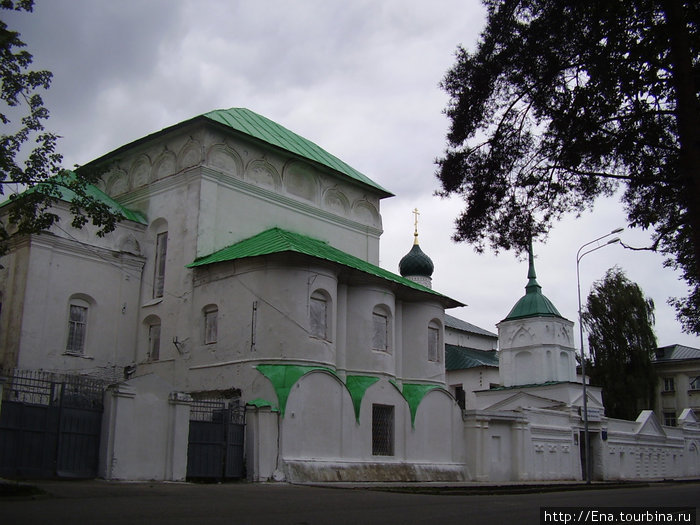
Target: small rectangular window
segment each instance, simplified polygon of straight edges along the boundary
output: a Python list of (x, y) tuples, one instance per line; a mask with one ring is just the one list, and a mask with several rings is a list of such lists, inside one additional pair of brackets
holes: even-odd
[(455, 397), (458, 405), (463, 411), (465, 408), (466, 404), (466, 400), (465, 391), (462, 385), (459, 385), (455, 386)]
[(204, 343), (208, 344), (217, 343), (217, 338), (218, 310), (216, 309), (205, 311), (204, 316)]
[(433, 327), (429, 327), (428, 334), (428, 360), (434, 362), (439, 362), (439, 329)]
[(675, 390), (675, 385), (674, 378), (672, 377), (666, 377), (668, 378), (664, 378), (664, 391), (667, 392), (674, 392)]
[(156, 249), (155, 268), (153, 287), (153, 298), (158, 298), (163, 297), (164, 289), (165, 266), (167, 254), (167, 232), (164, 232), (157, 235)]
[(387, 316), (380, 313), (374, 312), (373, 315), (373, 334), (372, 345), (373, 349), (388, 352), (388, 320)]
[(372, 405), (372, 454), (380, 456), (394, 456), (394, 407), (383, 405)]
[(77, 305), (70, 305), (69, 320), (69, 329), (68, 340), (66, 349), (68, 352), (81, 354), (84, 352), (84, 348), (87, 324), (87, 314), (89, 308)]
[(676, 417), (675, 412), (665, 412), (663, 413), (664, 417), (664, 425), (674, 427), (676, 426)]
[(689, 389), (692, 390), (700, 390), (700, 376), (696, 376), (692, 378), (691, 378), (689, 382)]
[(155, 361), (159, 359), (160, 338), (161, 332), (161, 325), (159, 324), (149, 325), (149, 360)]
[(310, 299), (310, 327), (311, 335), (319, 338), (326, 339), (327, 337), (327, 302), (324, 297), (316, 296), (312, 296)]

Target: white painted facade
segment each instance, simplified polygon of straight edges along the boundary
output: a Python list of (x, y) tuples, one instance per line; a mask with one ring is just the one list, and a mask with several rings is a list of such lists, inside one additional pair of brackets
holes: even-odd
[[(70, 229), (64, 203), (56, 207), (63, 220), (49, 232), (20, 240), (0, 261), (0, 361), (1, 367), (78, 373), (108, 379), (100, 454), (100, 475), (110, 479), (184, 479), (187, 474), (188, 432), (192, 399), (218, 395), (239, 398), (246, 405), (246, 473), (250, 480), (331, 481), (420, 481), (581, 479), (581, 399), (573, 355), (572, 322), (552, 317), (506, 320), (499, 325), (501, 369), (446, 374), (444, 345), (469, 342), (472, 348), (494, 349), (493, 339), (445, 330), (445, 309), (461, 304), (440, 294), (336, 261), (283, 250), (188, 267), (195, 260), (276, 227), (326, 243), (373, 266), (378, 263), (381, 226), (380, 201), (389, 193), (347, 176), (327, 166), (216, 123), (197, 118), (131, 143), (93, 162), (107, 168), (101, 189), (125, 208), (142, 213), (145, 221), (122, 221), (115, 232), (99, 239), (92, 228)], [(676, 429), (665, 428), (646, 412), (635, 423), (605, 419), (598, 390), (588, 389), (597, 476), (605, 479), (697, 475), (700, 427), (690, 412), (684, 412)], [(455, 384), (470, 385), (468, 410), (461, 411), (449, 389)], [(80, 348), (69, 342), (76, 330), (86, 334)], [(321, 300), (325, 314), (321, 329), (316, 309)], [(376, 432), (380, 421), (392, 430), (387, 433)], [(387, 328), (377, 343), (377, 323)], [(436, 355), (431, 349), (437, 333)]]

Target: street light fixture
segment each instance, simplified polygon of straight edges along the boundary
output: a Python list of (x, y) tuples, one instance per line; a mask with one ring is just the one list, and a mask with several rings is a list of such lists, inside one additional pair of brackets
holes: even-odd
[(589, 435), (588, 415), (587, 392), (585, 364), (581, 298), (580, 277), (580, 261), (585, 255), (612, 244), (620, 242), (620, 237), (615, 237), (602, 244), (583, 252), (581, 251), (586, 247), (612, 235), (622, 232), (625, 229), (621, 227), (613, 230), (611, 232), (582, 245), (577, 252), (576, 265), (578, 296), (578, 312), (581, 349), (580, 347), (581, 366), (583, 390), (583, 408), (584, 430), (585, 466), (585, 480), (587, 484), (591, 483), (590, 442)]

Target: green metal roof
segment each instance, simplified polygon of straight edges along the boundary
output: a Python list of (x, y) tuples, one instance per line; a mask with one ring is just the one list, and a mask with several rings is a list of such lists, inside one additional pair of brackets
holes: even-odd
[[(121, 213), (124, 218), (141, 224), (147, 224), (147, 220), (142, 213), (126, 208), (95, 186), (88, 183), (85, 188), (87, 195), (99, 202), (106, 204), (115, 212)], [(69, 184), (76, 175), (73, 171), (66, 171), (52, 178), (57, 182), (54, 186), (58, 191), (60, 195), (58, 198), (66, 202), (71, 202), (78, 195), (61, 182), (65, 178), (65, 184)], [(42, 183), (26, 190), (28, 192), (40, 191)], [(0, 207), (11, 204), (12, 200), (8, 199), (0, 204)]]
[(186, 267), (192, 268), (220, 262), (230, 261), (238, 259), (287, 252), (294, 252), (329, 261), (405, 286), (416, 290), (434, 295), (450, 301), (455, 306), (462, 304), (428, 288), (383, 269), (359, 258), (346, 253), (331, 246), (326, 242), (303, 235), (276, 228), (272, 228), (214, 253), (198, 258)]
[(448, 344), (445, 344), (445, 367), (447, 371), (460, 370), (483, 366), (494, 367), (499, 367), (498, 353), (494, 350), (488, 351)]
[(309, 140), (291, 131), (277, 123), (245, 108), (231, 108), (215, 110), (204, 114), (203, 117), (213, 120), (230, 128), (300, 156), (328, 167), (356, 181), (372, 187), (381, 192), (386, 196), (394, 195), (358, 171)]
[(563, 318), (551, 301), (541, 293), (541, 287), (536, 280), (536, 276), (532, 246), (530, 246), (529, 255), (529, 260), (528, 283), (526, 286), (526, 293), (514, 306), (504, 320), (508, 320), (532, 317), (546, 316)]

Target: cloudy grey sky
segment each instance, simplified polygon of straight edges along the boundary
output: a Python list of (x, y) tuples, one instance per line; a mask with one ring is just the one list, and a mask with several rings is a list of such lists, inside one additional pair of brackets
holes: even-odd
[[(50, 129), (64, 136), (60, 144), (66, 165), (83, 164), (130, 141), (212, 109), (244, 106), (273, 120), (320, 145), (397, 195), (382, 202), (384, 230), (381, 247), (381, 266), (398, 273), (398, 261), (412, 247), (413, 208), (420, 209), (420, 247), (435, 261), (434, 288), (469, 305), (449, 312), (492, 332), (524, 292), (528, 264), (507, 252), (478, 255), (469, 245), (452, 243), (453, 222), (462, 207), (458, 199), (443, 200), (432, 195), (438, 188), (434, 160), (443, 153), (448, 122), (442, 112), (448, 99), (437, 85), (453, 61), (457, 44), (473, 47), (484, 24), (484, 11), (477, 0), (159, 0), (36, 0), (34, 13), (4, 16), (10, 26), (20, 31), (35, 59), (34, 66), (54, 72), (53, 86), (44, 98), (51, 112)], [(620, 203), (612, 199), (598, 202), (593, 213), (559, 223), (546, 243), (535, 244), (538, 279), (544, 291), (566, 318), (577, 321), (576, 252), (579, 246), (625, 223)], [(666, 298), (686, 294), (685, 284), (671, 270), (662, 268), (663, 257), (649, 253), (627, 251), (613, 244), (585, 257), (581, 264), (581, 284), (584, 301), (592, 283), (617, 263), (656, 303), (656, 333), (660, 345), (678, 343), (700, 347), (699, 339), (682, 333)], [(644, 232), (627, 230), (621, 235), (627, 244), (641, 246), (649, 239)]]

